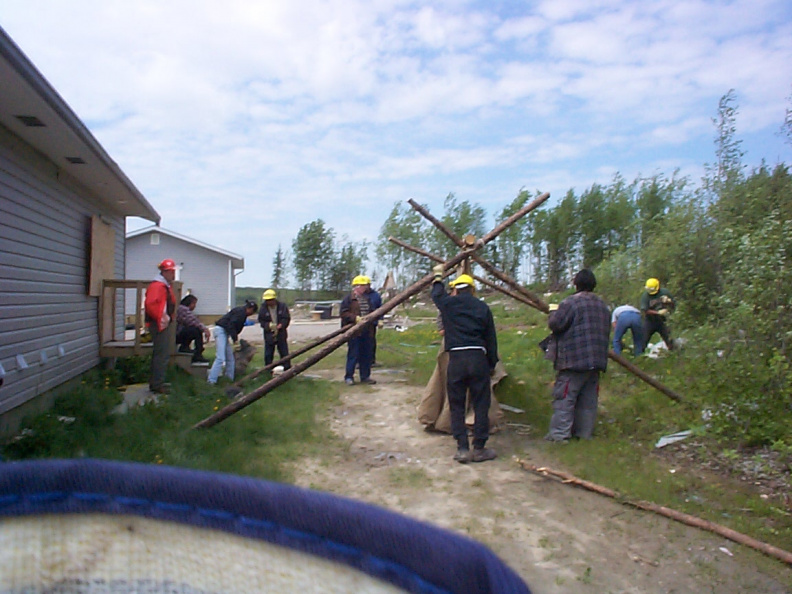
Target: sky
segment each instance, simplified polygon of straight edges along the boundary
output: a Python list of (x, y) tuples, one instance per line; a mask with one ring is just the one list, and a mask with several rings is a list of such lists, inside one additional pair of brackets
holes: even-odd
[[(608, 185), (618, 172), (627, 180), (678, 171), (696, 184), (715, 157), (715, 124), (719, 99), (734, 88), (738, 110), (737, 131), (747, 165), (792, 163), (792, 147), (780, 133), (792, 95), (792, 3), (787, 0), (552, 0), (544, 1), (276, 0), (2, 0), (0, 24), (68, 104), (161, 216), (162, 227), (245, 257), (245, 270), (237, 278), (237, 286), (268, 286), (277, 247), (288, 252), (301, 226), (320, 218), (342, 239), (375, 241), (393, 206), (413, 198), (440, 218), (446, 195), (484, 207), (494, 227), (497, 214), (522, 191), (551, 193), (550, 207), (572, 188), (578, 195), (595, 183)], [(128, 232), (152, 223), (130, 217)], [(377, 276), (373, 262), (364, 273)]]

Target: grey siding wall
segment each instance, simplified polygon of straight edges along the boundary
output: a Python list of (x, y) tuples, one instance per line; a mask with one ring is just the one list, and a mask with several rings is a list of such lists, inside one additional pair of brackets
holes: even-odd
[(5, 379), (0, 391), (0, 414), (18, 406), (99, 364), (98, 298), (86, 296), (90, 247), (90, 219), (92, 215), (102, 215), (111, 222), (116, 234), (115, 276), (121, 279), (123, 272), (124, 218), (101, 210), (82, 189), (50, 162), (21, 142), (0, 125), (0, 361), (5, 371)]
[[(177, 277), (183, 284), (182, 296), (189, 292), (196, 295), (199, 300), (195, 311), (197, 315), (215, 316), (220, 317), (229, 310), (229, 282), (233, 283), (233, 279), (229, 280), (229, 258), (219, 253), (159, 232), (159, 245), (152, 245), (151, 237), (152, 232), (129, 238), (126, 247), (127, 258), (126, 269), (126, 278), (136, 280), (150, 280), (158, 274), (157, 265), (165, 258), (172, 258), (180, 268)], [(126, 310), (127, 314), (133, 314), (135, 305), (134, 292), (127, 290)]]

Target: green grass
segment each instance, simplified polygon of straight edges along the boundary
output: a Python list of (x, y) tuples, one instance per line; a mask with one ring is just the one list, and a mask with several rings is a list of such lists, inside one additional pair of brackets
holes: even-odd
[(121, 401), (121, 392), (97, 371), (88, 374), (80, 386), (58, 398), (52, 410), (28, 420), (22, 438), (7, 442), (2, 453), (7, 459), (93, 457), (220, 471), (287, 482), (291, 480), (291, 465), (302, 456), (311, 453), (333, 438), (321, 418), (326, 409), (337, 401), (337, 392), (331, 384), (296, 378), (211, 429), (193, 430), (192, 426), (229, 402), (221, 388), (212, 387), (175, 369), (170, 369), (168, 378), (173, 384), (172, 394), (160, 398), (159, 402), (133, 408), (126, 415), (110, 415), (110, 409)]

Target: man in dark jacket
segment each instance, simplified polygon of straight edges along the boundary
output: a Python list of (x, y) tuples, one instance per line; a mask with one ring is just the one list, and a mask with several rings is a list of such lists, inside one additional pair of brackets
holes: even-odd
[(243, 306), (235, 307), (216, 322), (214, 333), (216, 344), (216, 356), (209, 373), (207, 381), (211, 384), (216, 384), (221, 373), (225, 367), (224, 375), (232, 381), (234, 380), (235, 368), (235, 362), (232, 344), (237, 342), (239, 334), (246, 324), (247, 318), (258, 311), (258, 305), (253, 301), (247, 300)]
[[(461, 463), (480, 462), (495, 459), (496, 451), (485, 447), (489, 434), (489, 411), (491, 400), (490, 376), (498, 361), (497, 340), (493, 316), (488, 306), (474, 296), (473, 278), (466, 274), (462, 274), (449, 284), (458, 292), (455, 296), (447, 294), (442, 281), (443, 265), (434, 267), (435, 276), (431, 296), (442, 317), (444, 328), (444, 345), (449, 354), (447, 377), (447, 389), (452, 433), (457, 443), (457, 451), (453, 459)], [(470, 452), (465, 417), (465, 408), (468, 392), (475, 414), (473, 432), (473, 453)]]
[(592, 292), (596, 285), (595, 275), (589, 269), (582, 269), (574, 278), (576, 293), (561, 302), (555, 311), (551, 311), (548, 324), (556, 343), (555, 366), (557, 373), (553, 391), (553, 413), (548, 434), (545, 438), (549, 441), (563, 442), (572, 437), (587, 439), (591, 438), (595, 425), (598, 401), (598, 386), (600, 373), (606, 370), (610, 329), (610, 313), (606, 304)]
[[(288, 333), (287, 329), (290, 323), (290, 313), (286, 303), (277, 300), (277, 293), (272, 289), (266, 289), (262, 295), (262, 304), (259, 311), (258, 320), (263, 330), (263, 336), (265, 348), (264, 359), (265, 366), (272, 363), (276, 346), (281, 359), (289, 355), (288, 344)], [(290, 360), (283, 364), (284, 371), (292, 366)]]
[[(359, 366), (360, 382), (364, 384), (376, 384), (376, 380), (370, 377), (373, 357), (373, 344), (376, 329), (374, 321), (369, 326), (359, 334), (348, 341), (348, 348), (345, 372), (345, 381), (347, 385), (353, 385), (355, 369)], [(341, 325), (355, 324), (363, 317), (382, 306), (380, 295), (370, 287), (370, 278), (360, 274), (352, 280), (352, 290), (342, 301), (340, 308)]]

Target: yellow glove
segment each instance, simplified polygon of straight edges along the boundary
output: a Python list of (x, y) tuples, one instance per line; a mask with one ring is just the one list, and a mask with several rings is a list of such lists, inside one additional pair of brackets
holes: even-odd
[(361, 316), (356, 316), (355, 323), (359, 323), (361, 320)]
[(669, 312), (669, 310), (664, 308), (657, 311), (657, 314), (661, 316), (667, 316)]
[(549, 304), (548, 307), (549, 312), (553, 312), (557, 310), (558, 310), (558, 304), (552, 303), (554, 304)]
[(433, 267), (434, 277), (437, 280), (441, 280), (443, 276), (444, 272), (444, 266), (441, 264), (439, 264)]

